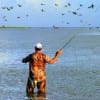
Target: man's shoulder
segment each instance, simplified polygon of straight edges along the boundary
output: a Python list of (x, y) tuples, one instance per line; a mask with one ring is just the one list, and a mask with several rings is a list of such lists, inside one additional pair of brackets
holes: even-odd
[(44, 56), (46, 56), (46, 54), (44, 53), (40, 53)]
[(32, 56), (34, 54), (32, 53), (30, 54), (28, 54), (28, 56)]

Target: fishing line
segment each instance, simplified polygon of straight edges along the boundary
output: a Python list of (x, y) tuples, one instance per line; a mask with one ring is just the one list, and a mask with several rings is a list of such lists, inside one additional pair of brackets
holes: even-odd
[[(79, 36), (77, 35), (83, 31), (84, 30), (82, 30), (78, 32), (69, 39), (62, 47), (63, 50), (68, 44), (70, 44), (73, 39), (77, 37), (75, 36)], [(88, 16), (89, 18), (93, 18), (94, 14), (93, 13), (91, 17), (89, 16), (91, 15)], [(97, 9), (96, 8), (95, 13), (99, 8), (98, 6)], [(88, 22), (86, 22), (81, 26), (83, 26)]]

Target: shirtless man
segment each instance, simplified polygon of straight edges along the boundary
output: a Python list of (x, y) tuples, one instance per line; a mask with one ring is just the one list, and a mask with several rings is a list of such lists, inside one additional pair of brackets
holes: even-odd
[(37, 86), (38, 92), (39, 94), (39, 92), (44, 93), (46, 92), (46, 76), (45, 67), (46, 63), (51, 64), (55, 63), (58, 59), (61, 54), (62, 54), (63, 50), (63, 49), (58, 50), (55, 54), (53, 58), (51, 58), (48, 56), (44, 54), (43, 54), (41, 50), (42, 50), (42, 45), (41, 43), (37, 43), (35, 47), (35, 52), (34, 52), (31, 54), (30, 54), (26, 57), (22, 59), (22, 62), (25, 63), (29, 62), (29, 75), (26, 88), (26, 93), (33, 93), (34, 91), (35, 86)]

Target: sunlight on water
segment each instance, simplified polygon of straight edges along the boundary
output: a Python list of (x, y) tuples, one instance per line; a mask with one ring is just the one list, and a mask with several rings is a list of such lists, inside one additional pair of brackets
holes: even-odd
[(90, 33), (81, 33), (84, 35), (100, 35), (100, 32), (95, 33), (97, 32), (92, 32)]
[(2, 58), (0, 61), (0, 63), (4, 63), (8, 61), (7, 60), (9, 59), (9, 56), (8, 55), (4, 53), (0, 53), (0, 58)]

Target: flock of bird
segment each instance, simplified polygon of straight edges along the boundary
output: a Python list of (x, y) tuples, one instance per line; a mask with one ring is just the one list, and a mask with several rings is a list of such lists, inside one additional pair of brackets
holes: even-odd
[[(82, 13), (78, 13), (78, 12), (81, 8), (82, 7), (85, 5), (81, 4), (80, 4), (78, 8), (74, 11), (69, 11), (67, 12), (71, 13), (76, 16), (82, 16)], [(1, 6), (0, 10), (1, 9), (4, 10), (9, 11), (14, 9), (14, 6), (8, 6), (10, 7), (6, 6)], [(44, 8), (46, 4), (44, 3), (40, 3), (40, 7), (41, 6), (43, 7), (39, 10), (43, 13), (47, 12), (46, 11), (46, 9), (44, 9)], [(95, 5), (93, 3), (88, 6), (86, 7), (89, 9), (94, 9)], [(64, 5), (64, 8), (67, 8), (72, 6), (71, 3), (68, 3)], [(5, 14), (3, 17), (2, 15), (2, 20), (7, 21), (8, 21), (7, 18), (7, 17)], [(17, 4), (17, 8), (18, 7), (20, 8), (24, 6), (21, 4)], [(59, 7), (59, 4), (55, 3), (54, 5), (56, 8)], [(15, 17), (18, 19), (21, 19), (20, 15), (19, 15)], [(65, 15), (67, 14), (65, 13), (60, 13), (60, 15), (64, 16)], [(27, 17), (29, 17), (29, 14), (24, 15)], [(71, 24), (68, 22), (66, 22), (66, 24)], [(82, 23), (84, 21), (81, 20), (80, 22)], [(87, 24), (90, 25), (92, 24)]]
[[(1, 9), (3, 10), (10, 11), (14, 9), (14, 7), (12, 6), (7, 7), (9, 6), (2, 6)], [(7, 19), (7, 16), (5, 15), (1, 18), (5, 21), (9, 21)], [(21, 4), (17, 4), (17, 5), (20, 9), (22, 6)], [(18, 19), (22, 18), (20, 16), (16, 16), (17, 20)], [(26, 14), (26, 18), (27, 17), (30, 15)]]

